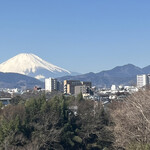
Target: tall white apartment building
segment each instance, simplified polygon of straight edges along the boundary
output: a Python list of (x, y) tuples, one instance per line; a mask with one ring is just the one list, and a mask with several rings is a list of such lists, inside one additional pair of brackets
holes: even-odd
[(58, 89), (57, 86), (58, 86), (57, 82), (58, 84), (57, 79), (52, 78), (48, 78), (46, 79), (45, 80), (45, 90), (51, 92)]
[(140, 88), (149, 84), (148, 77), (148, 75), (144, 74), (142, 75), (137, 75), (137, 87)]

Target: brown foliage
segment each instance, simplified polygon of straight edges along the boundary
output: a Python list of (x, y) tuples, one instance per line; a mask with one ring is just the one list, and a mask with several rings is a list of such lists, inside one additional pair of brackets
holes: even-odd
[(13, 119), (17, 116), (23, 120), (25, 117), (25, 109), (23, 105), (18, 105), (12, 106), (14, 105), (9, 105), (7, 106), (6, 107), (6, 108), (2, 110), (0, 115), (5, 118), (5, 119), (9, 121)]
[(137, 93), (133, 94), (126, 99), (125, 101), (121, 102), (115, 102), (115, 104), (113, 104), (114, 108), (113, 106), (111, 110), (112, 112), (112, 116), (115, 123), (114, 133), (116, 140), (115, 145), (118, 147), (122, 147), (126, 148), (130, 145), (135, 144), (147, 145), (146, 144), (150, 143), (150, 98), (150, 91), (146, 90), (144, 91), (140, 91)]

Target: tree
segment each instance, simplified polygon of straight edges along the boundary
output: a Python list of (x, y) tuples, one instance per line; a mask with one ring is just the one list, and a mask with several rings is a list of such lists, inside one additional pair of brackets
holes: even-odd
[(3, 106), (3, 105), (1, 101), (0, 104), (0, 110)]
[(83, 141), (82, 143), (85, 150), (86, 149), (98, 149), (100, 150), (104, 148), (108, 148), (113, 150), (113, 145), (112, 147), (114, 137), (111, 128), (111, 118), (110, 120), (108, 113), (110, 112), (105, 111), (105, 110), (100, 102), (88, 100), (77, 103), (79, 104), (78, 105), (78, 117), (80, 117), (80, 119), (78, 121), (81, 125), (79, 133), (79, 135)]
[(145, 148), (150, 146), (150, 108), (150, 91), (146, 90), (147, 91), (141, 91), (137, 93), (133, 94), (126, 99), (125, 101), (121, 102), (116, 102), (115, 104), (115, 108), (113, 108), (111, 113), (114, 121), (115, 123), (114, 133), (116, 140), (115, 144), (117, 148), (118, 147), (121, 147), (127, 149), (136, 149), (145, 150), (147, 149)]
[[(6, 145), (8, 149), (19, 149), (17, 150), (26, 149), (36, 149), (43, 150), (41, 149), (54, 150), (58, 149), (61, 150), (79, 150), (83, 149), (89, 150), (93, 149), (97, 150), (106, 149), (113, 149), (112, 145), (113, 141), (113, 135), (110, 129), (111, 125), (111, 121), (107, 111), (103, 107), (100, 102), (96, 102), (91, 100), (83, 100), (81, 94), (78, 100), (74, 97), (70, 97), (60, 96), (56, 95), (56, 96), (47, 101), (46, 101), (44, 96), (36, 98), (31, 98), (30, 100), (26, 100), (25, 104), (9, 105), (0, 111), (0, 148), (3, 149)], [(74, 113), (74, 108), (77, 113)]]
[(78, 94), (76, 99), (78, 100), (76, 101), (80, 101), (79, 102), (84, 100), (82, 93), (82, 92)]
[(22, 102), (22, 104), (24, 100), (20, 97), (22, 96), (17, 96), (13, 98), (12, 98), (10, 102), (12, 105), (16, 105)]

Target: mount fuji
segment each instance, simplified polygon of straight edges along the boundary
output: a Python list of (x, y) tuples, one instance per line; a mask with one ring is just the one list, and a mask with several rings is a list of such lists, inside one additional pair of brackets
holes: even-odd
[(72, 75), (70, 71), (64, 69), (54, 65), (46, 61), (45, 61), (39, 57), (33, 54), (25, 53), (21, 53), (14, 57), (1, 64), (0, 65), (0, 72), (9, 73), (17, 73), (30, 76), (40, 80), (43, 80), (44, 78), (53, 77), (60, 77), (68, 75)]

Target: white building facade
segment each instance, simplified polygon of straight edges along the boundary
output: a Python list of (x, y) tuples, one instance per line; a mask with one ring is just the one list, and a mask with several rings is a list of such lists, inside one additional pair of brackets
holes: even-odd
[(51, 92), (58, 89), (57, 87), (58, 83), (57, 85), (57, 79), (52, 78), (49, 78), (45, 79), (45, 90)]
[(140, 88), (145, 86), (149, 84), (148, 77), (148, 75), (144, 74), (142, 75), (137, 75), (137, 87)]

